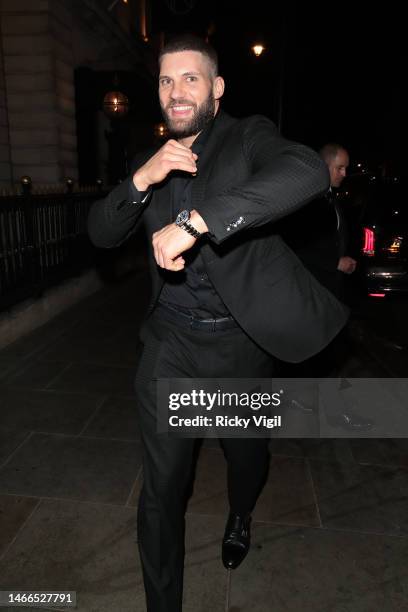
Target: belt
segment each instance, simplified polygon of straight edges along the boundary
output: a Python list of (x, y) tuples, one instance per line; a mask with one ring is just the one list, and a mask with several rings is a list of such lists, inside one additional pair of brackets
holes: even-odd
[(168, 321), (190, 329), (212, 332), (225, 330), (238, 327), (238, 325), (232, 316), (209, 319), (200, 319), (182, 312), (176, 309), (163, 304), (164, 303), (159, 303), (154, 310), (160, 317)]

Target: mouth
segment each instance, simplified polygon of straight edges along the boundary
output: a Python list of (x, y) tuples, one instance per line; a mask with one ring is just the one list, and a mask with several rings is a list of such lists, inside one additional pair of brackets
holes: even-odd
[(169, 108), (169, 110), (172, 116), (177, 117), (184, 117), (189, 115), (193, 112), (193, 108), (195, 108), (191, 105), (174, 105)]

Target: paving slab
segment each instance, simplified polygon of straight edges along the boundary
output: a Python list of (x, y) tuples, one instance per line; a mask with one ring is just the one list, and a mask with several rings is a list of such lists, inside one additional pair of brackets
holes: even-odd
[(408, 567), (406, 561), (408, 550), (408, 539), (377, 535), (360, 534), (322, 529), (281, 527), (255, 523), (253, 527), (253, 542), (250, 553), (242, 565), (232, 573), (229, 612), (242, 612), (252, 610), (256, 612), (359, 612), (399, 612), (406, 609), (408, 598)]
[(0, 557), (3, 555), (6, 549), (14, 539), (22, 526), (30, 516), (35, 508), (39, 503), (39, 499), (18, 496), (4, 495), (0, 495)]
[(82, 433), (83, 436), (94, 437), (128, 440), (140, 440), (140, 432), (136, 404), (136, 399), (112, 396), (105, 399), (103, 403), (88, 424)]
[(401, 468), (361, 465), (345, 465), (338, 462), (325, 462), (309, 460), (321, 519), (323, 526), (352, 531), (371, 532), (399, 536), (408, 536), (408, 470)]
[(21, 495), (70, 499), (77, 499), (125, 505), (141, 465), (141, 449), (139, 444), (135, 442), (64, 436), (49, 434), (33, 434), (12, 456), (8, 462), (0, 469), (0, 492)]
[(67, 391), (83, 393), (108, 394), (134, 395), (134, 381), (136, 368), (109, 366), (105, 366), (87, 363), (73, 364), (67, 369), (65, 369), (59, 377), (53, 381), (49, 388), (62, 391)]
[(80, 433), (89, 419), (101, 403), (102, 396), (73, 393), (66, 393), (52, 390), (38, 390), (22, 388), (2, 388), (0, 392), (0, 425), (5, 428), (9, 428), (24, 431), (37, 431), (76, 435)]

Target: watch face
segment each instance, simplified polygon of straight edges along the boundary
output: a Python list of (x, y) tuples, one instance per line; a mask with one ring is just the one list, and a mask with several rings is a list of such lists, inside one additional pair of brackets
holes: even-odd
[(179, 225), (183, 224), (184, 223), (189, 220), (190, 216), (190, 214), (188, 210), (182, 210), (178, 215), (176, 219), (176, 224)]

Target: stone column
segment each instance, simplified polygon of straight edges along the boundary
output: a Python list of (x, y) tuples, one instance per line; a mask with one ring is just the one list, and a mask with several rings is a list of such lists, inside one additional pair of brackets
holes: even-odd
[(4, 61), (4, 68), (8, 114), (11, 164), (13, 181), (17, 183), (22, 175), (29, 174), (35, 183), (57, 183), (67, 176), (77, 178), (74, 78), (74, 66), (72, 44), (72, 15), (65, 0), (1, 0), (0, 13)]
[[(0, 39), (0, 186), (9, 186), (11, 182), (10, 148), (9, 137), (8, 112), (7, 110), (5, 81), (4, 70), (4, 63), (2, 47)], [(1, 36), (1, 29), (0, 31), (0, 38)]]

